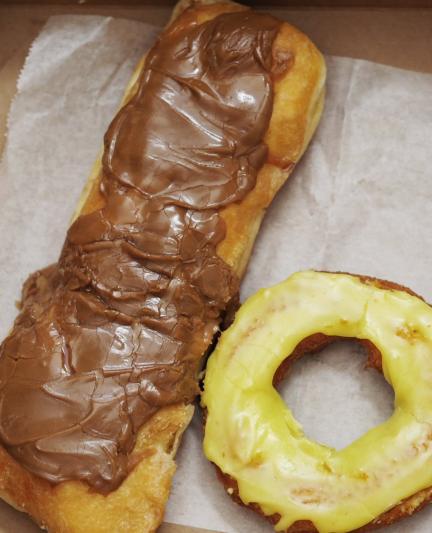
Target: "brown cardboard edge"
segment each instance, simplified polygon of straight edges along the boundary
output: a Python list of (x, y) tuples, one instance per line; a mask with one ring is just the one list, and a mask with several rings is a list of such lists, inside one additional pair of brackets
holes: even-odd
[[(346, 8), (359, 7), (390, 8), (427, 8), (432, 7), (432, 0), (271, 0), (267, 2), (264, 0), (246, 0), (243, 3), (253, 6), (270, 8), (273, 7), (329, 7), (348, 7)], [(111, 0), (44, 0), (42, 3), (37, 0), (7, 0), (0, 3), (7, 4), (24, 4), (79, 5), (87, 4), (88, 5), (118, 5), (119, 1)], [(140, 5), (147, 6), (156, 4), (154, 0), (127, 0), (121, 3), (125, 6), (132, 5)], [(177, 0), (158, 0), (158, 6), (174, 6)]]

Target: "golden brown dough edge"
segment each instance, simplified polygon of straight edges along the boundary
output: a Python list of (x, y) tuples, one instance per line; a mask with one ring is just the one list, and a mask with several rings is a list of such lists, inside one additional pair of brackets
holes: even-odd
[[(432, 487), (428, 487), (408, 497), (392, 508), (378, 516), (372, 521), (364, 526), (351, 531), (351, 533), (359, 533), (374, 530), (393, 523), (411, 515), (420, 510), (427, 504), (432, 501)], [(329, 337), (319, 332), (302, 340), (288, 358), (284, 360), (276, 372), (273, 381), (276, 386), (282, 380), (291, 369), (294, 362), (305, 355), (317, 352), (336, 340), (338, 337)], [(253, 503), (249, 505), (244, 504), (240, 498), (238, 489), (237, 482), (214, 465), (219, 479), (223, 484), (230, 497), (239, 505), (250, 508), (274, 525), (279, 521), (279, 515), (265, 515), (258, 504)], [(359, 278), (362, 282), (375, 285), (386, 290), (397, 290), (406, 292), (419, 298), (424, 299), (405, 286), (389, 281), (362, 275), (350, 274)], [(366, 350), (368, 356), (367, 367), (372, 367), (382, 373), (382, 359), (380, 351), (369, 341), (356, 339)], [(288, 528), (284, 533), (318, 533), (312, 521), (297, 521)]]
[[(136, 466), (119, 488), (106, 496), (91, 491), (87, 484), (77, 481), (64, 482), (54, 486), (27, 471), (0, 446), (0, 497), (18, 510), (26, 512), (42, 527), (57, 533), (148, 532), (155, 531), (161, 522), (175, 469), (174, 457), (182, 434), (190, 421), (194, 410), (193, 405), (174, 405), (162, 409), (141, 428), (131, 458)], [(306, 36), (285, 22), (274, 43), (273, 52), (292, 55), (291, 68), (275, 82), (273, 114), (266, 137), (269, 148), (268, 160), (259, 173), (256, 186), (242, 202), (228, 207), (221, 211), (227, 227), (226, 239), (218, 246), (218, 253), (241, 278), (257, 232), (265, 210), (305, 149), (318, 123), (323, 105), (325, 66), (322, 56)], [(178, 24), (201, 23), (225, 12), (243, 10), (244, 6), (227, 2), (217, 3), (213, 0), (195, 1), (182, 0), (175, 9)], [(84, 189), (74, 217), (98, 209), (103, 201), (98, 191), (101, 164), (99, 158)], [(144, 63), (144, 58), (139, 64), (126, 90), (123, 104), (133, 96), (137, 80)]]

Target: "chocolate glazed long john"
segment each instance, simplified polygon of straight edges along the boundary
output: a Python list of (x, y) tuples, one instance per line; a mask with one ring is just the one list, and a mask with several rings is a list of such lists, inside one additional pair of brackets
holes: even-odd
[(98, 210), (81, 216), (71, 226), (58, 264), (32, 275), (24, 286), (22, 308), (12, 331), (1, 347), (0, 370), (0, 438), (11, 454), (31, 471), (53, 482), (79, 478), (106, 492), (118, 486), (128, 473), (127, 454), (132, 450), (138, 429), (160, 406), (191, 401), (197, 392), (196, 378), (203, 352), (217, 330), (222, 314), (238, 291), (238, 279), (216, 253), (216, 246), (224, 237), (224, 224), (217, 210), (233, 202), (240, 201), (254, 186), (257, 173), (266, 158), (266, 147), (262, 140), (268, 126), (272, 109), (271, 50), (280, 23), (270, 16), (242, 12), (225, 14), (186, 31), (182, 29), (168, 30), (149, 53), (136, 95), (117, 115), (106, 134), (101, 189), (105, 204)]

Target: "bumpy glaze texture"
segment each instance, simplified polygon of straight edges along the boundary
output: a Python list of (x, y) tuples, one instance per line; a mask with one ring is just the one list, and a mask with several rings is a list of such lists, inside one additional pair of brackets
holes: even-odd
[(71, 225), (58, 263), (31, 276), (23, 288), (22, 310), (0, 351), (0, 439), (12, 455), (31, 471), (53, 482), (80, 478), (102, 492), (115, 489), (130, 471), (126, 455), (133, 449), (138, 429), (160, 407), (180, 402), (190, 402), (197, 393), (197, 374), (203, 353), (211, 342), (223, 314), (239, 290), (236, 275), (216, 254), (216, 245), (224, 238), (225, 228), (218, 210), (241, 199), (252, 189), (267, 152), (263, 139), (268, 126), (272, 109), (271, 50), (280, 23), (270, 16), (244, 12), (225, 14), (203, 24), (185, 28), (175, 26), (165, 32), (148, 55), (135, 97), (117, 114), (105, 137), (101, 184), (105, 205), (92, 213), (81, 216)]

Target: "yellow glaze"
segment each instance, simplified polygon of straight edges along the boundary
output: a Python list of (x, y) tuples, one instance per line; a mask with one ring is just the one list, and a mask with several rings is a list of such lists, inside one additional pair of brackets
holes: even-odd
[[(237, 480), (240, 497), (245, 504), (257, 502), (267, 516), (278, 512), (281, 517), (275, 528), (282, 532), (297, 520), (311, 520), (321, 533), (346, 532), (361, 527), (409, 496), (432, 484), (432, 308), (420, 299), (401, 291), (381, 289), (352, 275), (311, 272), (296, 273), (276, 287), (261, 290), (246, 301), (237, 314), (234, 324), (223, 334), (208, 364), (202, 401), (208, 412), (205, 430), (204, 447), (206, 456), (224, 472)], [(371, 430), (345, 448), (338, 451), (308, 439), (272, 384), (273, 375), (280, 364), (304, 338), (319, 332), (332, 336), (351, 337), (371, 340), (382, 353), (384, 375), (395, 391), (395, 411), (387, 421)]]

